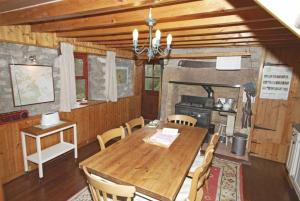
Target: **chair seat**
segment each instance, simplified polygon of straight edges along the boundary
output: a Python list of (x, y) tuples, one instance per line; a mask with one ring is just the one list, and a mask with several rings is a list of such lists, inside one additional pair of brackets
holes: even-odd
[(203, 155), (199, 152), (196, 157), (189, 171), (190, 172), (195, 172), (195, 170), (199, 167), (200, 167), (203, 162), (204, 158), (204, 155)]
[(181, 189), (180, 189), (178, 194), (175, 200), (176, 201), (188, 201), (188, 198), (191, 187), (192, 179), (187, 177), (186, 177), (182, 186), (181, 185)]

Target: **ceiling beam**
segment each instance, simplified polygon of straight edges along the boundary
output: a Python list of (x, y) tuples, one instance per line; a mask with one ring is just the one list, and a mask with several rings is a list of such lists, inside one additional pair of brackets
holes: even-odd
[[(198, 30), (178, 31), (172, 32), (173, 40), (180, 38), (195, 36), (202, 37), (203, 39), (207, 38), (222, 37), (242, 37), (251, 36), (256, 37), (254, 36), (275, 35), (292, 35), (283, 27), (281, 28), (268, 30), (256, 30), (256, 32), (250, 31), (248, 29), (244, 31), (243, 30), (239, 31), (236, 32), (238, 33), (219, 33), (217, 32), (213, 34), (203, 34), (200, 29), (200, 31)], [(130, 34), (122, 34), (124, 35), (106, 36), (82, 37), (77, 39), (78, 41), (85, 42), (106, 41), (117, 41), (132, 40), (132, 35)], [(139, 34), (139, 40), (143, 39), (147, 39), (149, 37), (148, 33), (141, 33), (143, 34)], [(168, 35), (164, 31), (161, 35), (162, 38), (164, 38)]]
[[(166, 6), (152, 9), (152, 15), (159, 23), (166, 22), (176, 22), (180, 21), (187, 20), (197, 19), (205, 17), (210, 17), (235, 14), (241, 12), (247, 12), (247, 15), (251, 11), (253, 17), (258, 18), (262, 16), (267, 17), (271, 17), (268, 15), (257, 6), (253, 6), (253, 2), (249, 4), (250, 1), (241, 1), (246, 2), (240, 5), (241, 7), (236, 8), (226, 1), (214, 0), (204, 0), (202, 1), (192, 2), (186, 3), (182, 3), (175, 5)], [(105, 15), (96, 16), (74, 19), (63, 20), (55, 22), (49, 22), (40, 24), (32, 25), (32, 31), (51, 32), (58, 31), (75, 30), (96, 28), (115, 27), (123, 26), (142, 25), (146, 24), (145, 20), (148, 18), (149, 9), (142, 9), (133, 11), (117, 13)]]
[[(249, 42), (233, 43), (215, 44), (211, 44), (193, 45), (195, 46), (191, 45), (186, 46), (184, 45), (175, 47), (177, 48), (175, 49), (180, 49), (203, 48), (213, 48), (218, 47), (216, 48), (223, 47), (231, 47), (248, 46), (246, 47), (253, 46), (281, 46), (279, 47), (286, 46), (291, 46), (300, 45), (299, 41), (293, 41), (289, 42), (283, 41), (277, 41), (273, 42)], [(127, 50), (131, 50), (132, 52), (132, 49), (123, 47), (118, 49)]]
[(260, 0), (255, 0), (255, 2), (268, 12), (276, 19), (293, 32), (294, 34), (300, 38), (300, 27), (297, 27), (297, 22), (300, 18), (300, 1), (298, 0), (290, 0), (280, 1)]
[[(240, 33), (252, 31), (258, 31), (256, 32), (265, 31), (269, 31), (281, 29), (285, 29), (281, 24), (274, 20), (269, 20), (265, 21), (261, 21), (253, 23), (246, 23), (246, 25), (235, 25), (223, 27), (206, 28), (190, 27), (190, 29), (176, 30), (167, 30), (175, 36), (190, 35), (210, 35), (226, 33)], [(123, 33), (118, 27), (113, 29), (98, 29), (81, 31), (63, 32), (58, 32), (57, 35), (59, 37), (70, 37), (72, 38), (100, 36), (103, 37), (117, 37), (122, 35), (126, 35), (132, 38), (132, 30), (128, 30), (124, 31), (122, 27)], [(146, 36), (149, 34), (145, 31), (139, 33), (139, 36)], [(163, 35), (167, 33), (162, 30)]]
[[(251, 53), (247, 51), (243, 52), (224, 52), (206, 53), (199, 53), (181, 54), (171, 54), (167, 56), (157, 56), (156, 58), (160, 59), (164, 58), (173, 59), (215, 59), (216, 57), (223, 56), (241, 56), (245, 57), (247, 56), (251, 56)], [(147, 55), (142, 55), (137, 58), (141, 59), (148, 59)]]
[[(228, 44), (234, 43), (238, 43), (257, 42), (267, 42), (282, 41), (289, 42), (293, 41), (297, 41), (298, 40), (294, 38), (290, 38), (276, 39), (278, 38), (272, 39), (263, 39), (249, 38), (247, 39), (229, 39), (221, 40), (203, 41), (184, 41), (173, 43), (172, 43), (171, 47), (184, 46), (182, 45), (187, 46), (191, 45), (192, 46), (199, 45), (218, 44), (225, 44), (230, 43)], [(113, 45), (105, 45), (108, 47), (115, 48), (119, 48), (126, 47), (130, 48), (130, 45), (128, 44), (115, 44)], [(162, 43), (163, 47), (165, 44), (166, 43)], [(97, 42), (96, 44), (98, 44)]]
[[(0, 14), (0, 25), (11, 25), (41, 22), (59, 20), (77, 17), (81, 17), (91, 15), (102, 14), (116, 12), (132, 10), (152, 7), (156, 7), (169, 5), (178, 4), (178, 0), (161, 0), (157, 1), (149, 0), (142, 0), (138, 1), (134, 0), (90, 0), (86, 1), (82, 0), (66, 0), (58, 2), (52, 4), (40, 6), (23, 10)], [(182, 0), (179, 2), (190, 2), (196, 0)]]
[[(252, 33), (238, 33), (236, 34), (225, 34), (206, 36), (185, 36), (173, 37), (173, 43), (175, 42), (188, 41), (206, 41), (224, 39), (222, 40), (229, 39), (234, 39), (249, 38), (270, 39), (274, 39), (279, 38), (277, 39), (288, 38), (296, 38), (290, 33), (274, 34), (260, 35), (256, 35)], [(132, 39), (126, 40), (119, 40), (107, 41), (109, 40), (103, 41), (102, 41), (100, 36), (98, 40), (84, 40), (84, 42), (97, 42), (97, 44), (107, 45), (118, 44), (127, 44), (131, 45), (132, 43)], [(148, 39), (144, 39), (139, 39), (139, 44), (143, 44), (148, 43)], [(166, 42), (166, 38), (164, 36), (161, 40), (162, 44)], [(77, 40), (82, 42), (82, 40), (81, 39)]]
[(47, 4), (54, 3), (61, 0), (20, 0), (0, 0), (1, 7), (0, 8), (0, 13), (9, 12), (14, 11), (31, 7), (43, 5), (42, 4)]

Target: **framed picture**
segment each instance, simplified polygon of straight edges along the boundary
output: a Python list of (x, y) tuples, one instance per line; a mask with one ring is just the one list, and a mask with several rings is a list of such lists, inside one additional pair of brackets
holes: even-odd
[(55, 99), (54, 91), (53, 70), (52, 66), (33, 65), (19, 64), (10, 64), (10, 70), (12, 89), (13, 94), (14, 106), (20, 106), (29, 105), (48, 102), (53, 102)]
[(128, 68), (124, 67), (119, 67), (116, 69), (117, 79), (117, 84), (127, 84), (128, 82)]

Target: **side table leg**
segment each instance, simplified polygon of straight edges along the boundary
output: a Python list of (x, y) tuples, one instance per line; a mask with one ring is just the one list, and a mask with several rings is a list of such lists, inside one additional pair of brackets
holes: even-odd
[(24, 168), (25, 172), (29, 172), (28, 171), (29, 167), (28, 169), (27, 153), (26, 140), (25, 133), (23, 132), (21, 132), (21, 136), (22, 150), (23, 154)]
[(36, 140), (36, 145), (38, 157), (38, 166), (39, 174), (39, 178), (43, 178), (43, 172), (42, 159), (41, 150), (41, 146), (40, 137), (37, 137)]
[(74, 141), (73, 139), (74, 143), (74, 158), (77, 159), (78, 158), (77, 143), (77, 125), (75, 124), (73, 128), (73, 133)]
[(61, 143), (64, 142), (63, 133), (63, 131), (60, 131), (60, 141)]

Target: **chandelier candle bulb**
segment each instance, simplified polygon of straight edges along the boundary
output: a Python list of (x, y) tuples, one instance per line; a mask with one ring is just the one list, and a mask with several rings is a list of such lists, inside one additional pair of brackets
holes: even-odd
[(157, 30), (156, 31), (155, 35), (156, 41), (156, 45), (159, 46), (161, 37), (161, 33), (159, 29)]
[(170, 45), (172, 42), (172, 36), (173, 35), (169, 34), (167, 36), (167, 45)]
[(157, 46), (157, 40), (155, 36), (152, 41), (152, 46), (155, 47)]
[(152, 19), (152, 8), (150, 8), (149, 14), (148, 18), (149, 16), (149, 19)]
[(133, 40), (136, 40), (137, 42), (138, 38), (138, 31), (139, 30), (135, 29), (133, 31)]

